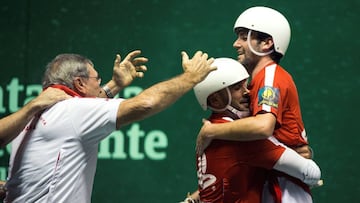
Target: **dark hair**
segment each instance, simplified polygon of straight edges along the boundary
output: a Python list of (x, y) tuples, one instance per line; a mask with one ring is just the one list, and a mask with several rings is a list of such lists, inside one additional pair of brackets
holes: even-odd
[[(258, 40), (259, 42), (264, 41), (269, 38), (272, 38), (272, 36), (266, 33), (261, 32), (253, 30), (250, 31), (252, 31), (251, 33), (253, 38)], [(284, 56), (280, 53), (276, 52), (274, 46), (272, 47), (274, 51), (269, 55), (273, 61), (274, 60), (277, 63), (279, 63), (281, 58)], [(241, 27), (239, 27), (235, 29), (235, 32), (238, 36), (239, 32), (248, 33), (249, 31), (249, 29)]]
[[(269, 38), (272, 38), (272, 36), (266, 33), (261, 32), (257, 31), (252, 31), (254, 38), (261, 42), (262, 41), (264, 41)], [(283, 57), (283, 55), (275, 51), (274, 45), (273, 44), (272, 48), (274, 51), (269, 55), (273, 61), (274, 60), (277, 63), (279, 63), (281, 58)]]

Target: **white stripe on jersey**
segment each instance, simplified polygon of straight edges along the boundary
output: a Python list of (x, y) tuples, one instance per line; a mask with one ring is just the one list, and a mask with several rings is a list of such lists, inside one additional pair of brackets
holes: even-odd
[[(275, 71), (277, 64), (272, 64), (274, 65), (271, 65), (265, 68), (265, 77), (264, 86), (274, 87), (273, 86), (273, 84), (275, 75)], [(271, 112), (271, 106), (264, 104), (262, 104), (262, 109), (268, 112)]]

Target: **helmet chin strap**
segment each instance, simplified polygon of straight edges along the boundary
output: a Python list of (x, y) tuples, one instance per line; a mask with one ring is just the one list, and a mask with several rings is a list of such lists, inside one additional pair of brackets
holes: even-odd
[(210, 109), (217, 112), (221, 112), (227, 110), (227, 105), (228, 107), (231, 103), (232, 98), (231, 95), (230, 91), (228, 87), (225, 88), (228, 96), (228, 104), (223, 108), (219, 109), (209, 106), (209, 110)]
[(264, 53), (258, 52), (252, 47), (250, 42), (251, 34), (251, 30), (249, 30), (247, 39), (247, 43), (249, 47), (250, 50), (255, 54), (259, 56), (265, 56), (273, 52), (274, 51), (273, 49), (267, 52), (262, 52)]
[(241, 111), (236, 109), (230, 105), (231, 103), (232, 97), (230, 91), (228, 87), (226, 87), (226, 89), (228, 97), (228, 103), (225, 107), (220, 109), (214, 108), (210, 106), (209, 105), (209, 109), (210, 109), (217, 112), (221, 112), (227, 110), (228, 110), (234, 114), (239, 118), (242, 118), (247, 117), (251, 114), (250, 113), (249, 111)]
[(238, 110), (233, 107), (229, 105), (227, 106), (227, 110), (231, 111), (233, 113), (239, 117), (237, 118), (241, 118), (239, 119), (246, 117), (247, 117), (251, 114), (250, 113), (249, 111), (242, 111)]

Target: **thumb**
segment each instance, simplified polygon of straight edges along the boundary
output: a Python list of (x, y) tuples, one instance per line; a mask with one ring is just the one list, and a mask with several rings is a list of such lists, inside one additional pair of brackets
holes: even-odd
[(114, 63), (116, 64), (121, 62), (121, 56), (118, 54), (116, 54), (116, 57)]
[(181, 52), (183, 62), (189, 60), (189, 58), (188, 54), (184, 51)]

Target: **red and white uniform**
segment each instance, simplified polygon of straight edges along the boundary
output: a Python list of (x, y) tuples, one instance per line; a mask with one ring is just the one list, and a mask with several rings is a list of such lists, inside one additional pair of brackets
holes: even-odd
[(259, 72), (252, 80), (249, 86), (251, 100), (251, 104), (253, 115), (255, 115), (262, 111), (273, 113), (276, 116), (278, 125), (274, 132), (274, 136), (281, 142), (285, 144), (289, 147), (295, 147), (308, 144), (303, 123), (297, 90), (294, 82), (290, 74), (277, 64), (270, 64)]
[[(276, 117), (277, 121), (276, 128), (274, 132), (274, 137), (281, 142), (291, 148), (303, 145), (308, 144), (301, 113), (297, 89), (293, 80), (290, 74), (277, 64), (273, 63), (268, 65), (258, 73), (256, 75), (252, 80), (249, 86), (251, 102), (251, 110), (254, 116), (255, 115), (262, 112), (272, 112)], [(281, 177), (280, 185), (283, 185), (282, 189), (282, 202), (298, 202), (305, 203), (312, 202), (312, 200), (309, 187), (301, 183), (288, 182), (286, 178)]]
[[(221, 203), (236, 203), (240, 202), (259, 203), (261, 202), (262, 191), (266, 176), (266, 169), (272, 169), (275, 164), (281, 156), (286, 148), (268, 139), (264, 140), (260, 140), (247, 142), (242, 142), (218, 140), (213, 140), (211, 144), (206, 149), (202, 156), (197, 156), (198, 183), (198, 188), (200, 192), (200, 197), (202, 202)], [(213, 123), (222, 123), (232, 121), (230, 117), (224, 117), (220, 114), (212, 114), (209, 120)]]
[(35, 127), (32, 127), (32, 120), (18, 137), (12, 142), (12, 151), (10, 159), (9, 174), (7, 185), (8, 190), (5, 202), (73, 202), (90, 203), (93, 184), (96, 167), (99, 142), (116, 129), (116, 116), (118, 108), (123, 99), (79, 98), (76, 97), (59, 102), (50, 108), (43, 112), (36, 123)]

